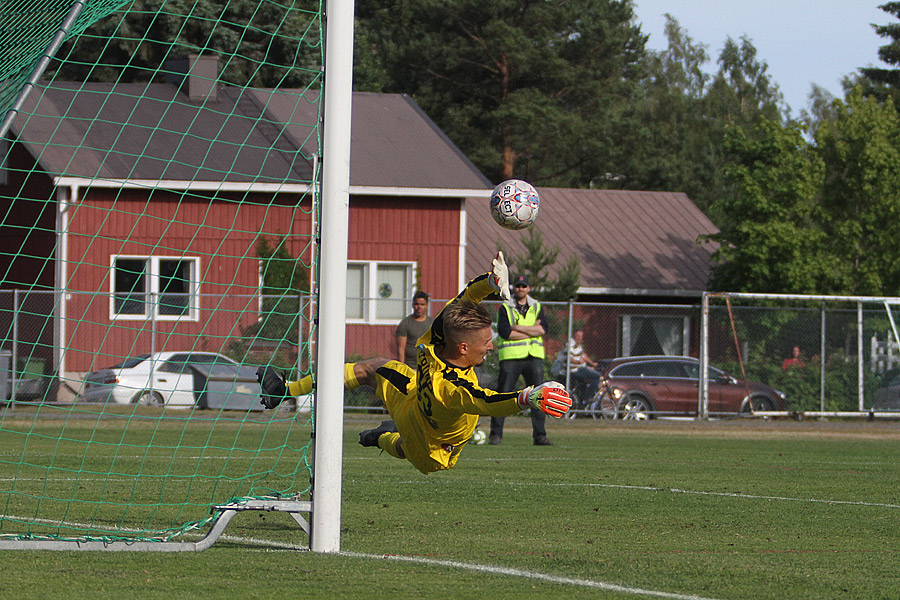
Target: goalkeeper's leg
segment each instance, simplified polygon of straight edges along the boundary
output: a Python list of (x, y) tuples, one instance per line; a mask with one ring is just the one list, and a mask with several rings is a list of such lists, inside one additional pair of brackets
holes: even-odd
[[(275, 408), (286, 398), (306, 395), (312, 393), (314, 380), (312, 375), (308, 375), (296, 381), (286, 381), (283, 376), (273, 366), (258, 367), (257, 378), (261, 387), (261, 402), (266, 408), (271, 409)], [(355, 363), (344, 363), (344, 385), (346, 389), (354, 389), (362, 385), (369, 385), (375, 388), (375, 371), (388, 361), (384, 358), (377, 358)]]
[(406, 457), (402, 447), (402, 440), (395, 424), (392, 420), (382, 421), (379, 427), (361, 432), (359, 443), (365, 447), (377, 447), (394, 457), (400, 459), (405, 459)]

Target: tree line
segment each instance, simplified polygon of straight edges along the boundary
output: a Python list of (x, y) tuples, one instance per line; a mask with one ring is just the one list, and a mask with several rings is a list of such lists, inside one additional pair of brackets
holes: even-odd
[[(749, 38), (727, 39), (710, 70), (711, 56), (672, 16), (666, 16), (666, 50), (652, 51), (630, 0), (356, 0), (354, 90), (409, 94), (476, 166), (493, 182), (516, 176), (540, 186), (685, 192), (721, 231), (705, 241), (718, 243), (710, 289), (759, 292), (900, 295), (900, 260), (891, 252), (900, 220), (900, 124), (893, 104), (900, 88), (900, 23), (878, 25), (875, 31), (888, 41), (877, 57), (890, 68), (865, 68), (844, 78), (844, 98), (833, 98), (821, 88), (812, 88), (809, 105), (795, 118)], [(161, 77), (155, 69), (172, 50), (171, 35), (200, 52), (229, 52), (225, 80), (267, 86), (302, 86), (315, 79), (319, 48), (314, 40), (298, 51), (283, 34), (310, 28), (313, 13), (302, 10), (301, 3), (135, 0), (125, 19), (102, 21), (86, 33), (104, 44), (76, 44), (66, 47), (59, 77), (112, 81), (146, 80)], [(900, 18), (900, 1), (880, 5), (887, 18)], [(234, 23), (256, 23), (246, 34), (237, 35)], [(186, 23), (187, 14), (204, 16)]]

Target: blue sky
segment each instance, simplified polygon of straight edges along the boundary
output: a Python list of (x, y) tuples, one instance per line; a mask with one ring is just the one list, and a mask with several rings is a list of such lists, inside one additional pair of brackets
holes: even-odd
[(815, 83), (841, 98), (840, 78), (866, 66), (886, 66), (878, 60), (877, 49), (888, 42), (875, 33), (870, 24), (887, 24), (893, 20), (892, 16), (876, 7), (885, 1), (859, 0), (634, 0), (635, 10), (643, 32), (650, 35), (648, 48), (665, 49), (664, 13), (674, 16), (694, 41), (705, 44), (711, 59), (708, 70), (716, 71), (715, 61), (728, 36), (736, 40), (745, 35), (752, 41), (758, 52), (758, 58), (768, 63), (770, 75), (779, 86), (794, 114), (806, 107), (811, 85)]

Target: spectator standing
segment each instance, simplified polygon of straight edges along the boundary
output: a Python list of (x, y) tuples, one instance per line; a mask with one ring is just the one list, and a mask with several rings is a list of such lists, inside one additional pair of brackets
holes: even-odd
[[(527, 386), (537, 385), (544, 381), (544, 361), (545, 353), (542, 336), (547, 333), (548, 323), (540, 303), (529, 295), (530, 287), (527, 277), (519, 275), (513, 283), (513, 293), (509, 302), (501, 305), (498, 315), (498, 332), (499, 336), (498, 353), (499, 367), (498, 392), (510, 392), (515, 390), (518, 378), (522, 376)], [(553, 443), (547, 438), (545, 426), (546, 414), (538, 410), (531, 409), (533, 444), (539, 446), (549, 446)], [(491, 417), (489, 444), (498, 445), (502, 442), (505, 417)]]
[(799, 367), (800, 368), (805, 367), (805, 362), (801, 355), (801, 351), (799, 346), (794, 346), (792, 349), (791, 355), (783, 361), (782, 368), (784, 370), (795, 367)]
[(395, 336), (397, 344), (396, 359), (416, 369), (417, 343), (419, 338), (429, 330), (434, 319), (427, 315), (429, 298), (427, 293), (421, 290), (414, 293), (412, 304), (412, 313), (401, 320), (395, 330)]

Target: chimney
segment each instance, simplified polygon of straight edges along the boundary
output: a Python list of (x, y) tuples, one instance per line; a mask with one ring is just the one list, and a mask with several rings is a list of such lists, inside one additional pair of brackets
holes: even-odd
[(218, 63), (219, 59), (218, 55), (203, 55), (191, 54), (186, 57), (182, 57), (170, 59), (165, 62), (165, 83), (176, 85), (182, 93), (187, 94), (189, 100), (200, 102), (207, 100), (216, 101), (217, 95)]

